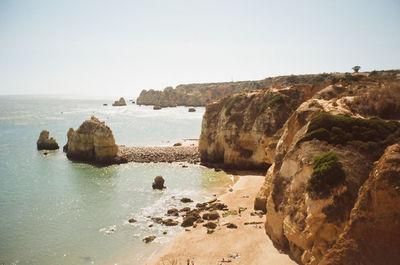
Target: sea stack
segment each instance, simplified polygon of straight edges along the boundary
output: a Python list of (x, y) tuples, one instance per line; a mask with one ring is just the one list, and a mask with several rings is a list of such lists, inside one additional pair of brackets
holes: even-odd
[(117, 163), (117, 157), (118, 147), (115, 143), (114, 137), (110, 128), (100, 121), (93, 115), (90, 120), (86, 120), (76, 131), (72, 128), (70, 128), (67, 134), (68, 140), (65, 150), (69, 159), (74, 160), (104, 164), (110, 164)]
[(122, 96), (118, 101), (116, 101), (111, 105), (114, 106), (125, 106), (127, 105), (125, 100)]
[(154, 179), (153, 184), (152, 182), (152, 187), (153, 189), (157, 189), (161, 190), (167, 188), (164, 185), (165, 180), (164, 179), (162, 176), (156, 176)]
[(49, 131), (45, 130), (43, 130), (40, 134), (39, 138), (37, 142), (37, 149), (40, 150), (54, 150), (59, 149), (59, 146), (55, 139), (53, 137), (49, 138)]

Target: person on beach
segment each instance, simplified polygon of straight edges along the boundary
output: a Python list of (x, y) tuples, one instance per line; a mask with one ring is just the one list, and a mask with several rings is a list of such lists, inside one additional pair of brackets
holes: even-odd
[(190, 265), (190, 259), (187, 259), (187, 265)]
[(238, 213), (241, 218), (241, 208), (239, 206), (238, 210), (239, 208)]

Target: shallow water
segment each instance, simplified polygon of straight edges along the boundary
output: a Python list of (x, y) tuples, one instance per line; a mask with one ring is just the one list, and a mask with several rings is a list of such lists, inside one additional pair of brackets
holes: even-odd
[[(70, 162), (61, 151), (51, 151), (46, 155), (36, 150), (36, 141), (42, 129), (48, 129), (62, 147), (66, 141), (66, 133), (69, 127), (76, 128), (93, 114), (107, 123), (113, 131), (117, 144), (134, 145), (171, 145), (177, 141), (199, 137), (202, 116), (205, 108), (198, 108), (196, 113), (188, 113), (187, 108), (181, 107), (153, 111), (151, 107), (140, 107), (132, 104), (125, 107), (102, 106), (103, 102), (110, 104), (112, 100), (84, 100), (37, 97), (0, 97), (0, 216), (0, 263), (11, 264), (106, 264), (128, 253), (133, 253), (136, 264), (143, 264), (143, 260), (150, 255), (154, 248), (169, 240), (182, 227), (167, 227), (155, 224), (149, 227), (152, 223), (147, 216), (163, 216), (169, 207), (184, 207), (179, 199), (185, 196), (191, 198), (197, 203), (208, 199), (230, 181), (230, 176), (200, 166), (192, 165), (184, 169), (180, 163), (141, 164), (131, 163), (100, 168), (84, 164)], [(156, 174), (165, 177), (167, 189), (163, 191), (152, 191), (151, 184)], [(147, 245), (142, 242), (142, 238), (148, 235), (157, 235), (155, 243)], [(130, 224), (126, 221), (133, 216), (138, 223)]]

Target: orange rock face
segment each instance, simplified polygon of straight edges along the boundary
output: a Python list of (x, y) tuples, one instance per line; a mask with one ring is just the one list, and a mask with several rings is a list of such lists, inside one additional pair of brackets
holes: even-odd
[(301, 103), (309, 97), (308, 92), (313, 87), (306, 85), (302, 86), (276, 87), (255, 91), (237, 94), (219, 100), (207, 105), (202, 124), (202, 129), (199, 142), (199, 149), (201, 156), (201, 160), (203, 164), (234, 168), (265, 169), (273, 162), (276, 144), (280, 136), (278, 132), (291, 114)]
[(59, 146), (56, 141), (53, 137), (49, 138), (49, 131), (45, 130), (43, 130), (40, 134), (39, 138), (37, 142), (37, 149), (40, 150), (54, 150), (59, 149)]
[(90, 120), (86, 120), (76, 131), (74, 129), (70, 128), (68, 132), (67, 154), (68, 158), (75, 160), (77, 160), (107, 164), (115, 161), (118, 151), (118, 147), (115, 142), (111, 129), (102, 122), (99, 121), (96, 117), (92, 116)]
[(357, 201), (351, 212), (350, 220), (343, 233), (321, 262), (320, 264), (361, 264), (365, 265), (380, 264), (399, 264), (400, 260), (400, 155), (400, 144), (396, 144), (387, 148), (384, 154), (380, 159), (371, 172), (368, 179), (361, 188), (359, 194)]

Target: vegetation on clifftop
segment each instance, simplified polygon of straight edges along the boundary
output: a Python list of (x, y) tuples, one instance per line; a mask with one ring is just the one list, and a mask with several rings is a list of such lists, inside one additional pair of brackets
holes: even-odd
[(377, 116), (386, 119), (400, 119), (400, 82), (398, 81), (396, 82), (391, 82), (376, 88), (372, 89), (366, 93), (356, 95), (353, 101), (346, 102), (349, 107), (353, 110), (365, 116)]
[(314, 163), (314, 170), (311, 177), (309, 181), (308, 191), (314, 194), (319, 198), (323, 198), (330, 194), (331, 189), (337, 186), (344, 181), (346, 175), (343, 166), (335, 152), (330, 151), (313, 157)]
[(226, 110), (225, 109), (225, 114), (228, 115), (230, 115), (232, 110), (235, 106), (240, 100), (245, 98), (246, 96), (242, 94), (237, 94), (239, 95), (232, 96), (227, 99), (224, 105)]
[(259, 110), (258, 115), (262, 114), (264, 111), (270, 107), (272, 107), (277, 104), (283, 103), (284, 101), (284, 100), (283, 96), (279, 93), (277, 94), (276, 94), (272, 97), (263, 105), (262, 106)]
[(400, 123), (393, 121), (387, 122), (378, 118), (365, 119), (339, 115), (333, 115), (326, 113), (322, 113), (315, 116), (311, 121), (306, 134), (300, 142), (307, 141), (314, 139), (325, 141), (331, 144), (340, 144), (344, 145), (348, 144), (353, 146), (362, 152), (367, 152), (372, 156), (379, 157), (387, 146), (394, 143), (400, 139)]
[(394, 122), (386, 122), (378, 118), (365, 119), (339, 115), (333, 115), (326, 113), (322, 113), (317, 115), (312, 119), (307, 131), (307, 133), (303, 139), (303, 142), (314, 138), (326, 141), (332, 144), (345, 144), (350, 141), (375, 142), (383, 141), (400, 127), (398, 123)]

